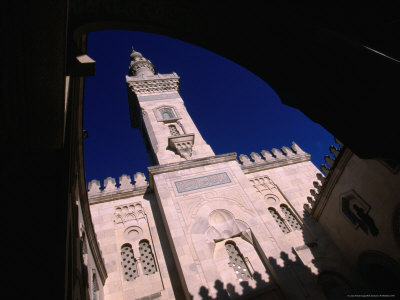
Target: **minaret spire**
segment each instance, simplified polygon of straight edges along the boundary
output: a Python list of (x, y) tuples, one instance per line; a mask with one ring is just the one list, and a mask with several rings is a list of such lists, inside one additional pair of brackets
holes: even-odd
[(142, 56), (143, 55), (132, 48), (132, 52), (130, 56), (131, 61), (129, 66), (130, 74), (126, 78), (131, 116), (132, 126), (143, 130), (143, 136), (148, 147), (148, 151), (152, 164), (164, 164), (206, 157), (210, 157), (215, 155), (210, 146), (205, 142), (186, 109), (179, 93), (180, 79), (176, 73), (164, 74), (156, 74), (154, 67), (151, 62)]
[(132, 48), (132, 52), (130, 56), (130, 61), (129, 72), (131, 76), (138, 76), (153, 75), (156, 73), (153, 65), (150, 61), (143, 57), (141, 53), (134, 50), (133, 45)]

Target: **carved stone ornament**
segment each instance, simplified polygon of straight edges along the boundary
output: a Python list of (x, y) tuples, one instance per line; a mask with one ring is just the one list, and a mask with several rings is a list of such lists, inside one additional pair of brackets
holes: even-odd
[(209, 226), (205, 234), (206, 234), (207, 240), (212, 241), (220, 241), (240, 234), (244, 239), (251, 243), (253, 243), (249, 226), (244, 222), (240, 220), (235, 218), (232, 213), (226, 210), (222, 209), (218, 209), (211, 212), (208, 218)]
[(130, 68), (129, 68), (132, 73), (132, 74), (136, 74), (137, 71), (141, 68), (148, 68), (154, 75), (155, 71), (154, 67), (150, 61), (146, 60), (137, 60), (132, 62), (131, 63)]
[(184, 135), (176, 136), (172, 136), (168, 138), (168, 144), (169, 148), (173, 150), (177, 154), (181, 156), (182, 158), (189, 159), (192, 155), (192, 148), (194, 144), (194, 134), (186, 134)]
[(114, 224), (116, 225), (120, 224), (125, 226), (128, 223), (133, 222), (134, 225), (137, 224), (140, 219), (144, 219), (145, 218), (144, 214), (144, 210), (140, 202), (136, 202), (129, 204), (115, 207), (114, 216)]
[(132, 91), (138, 95), (142, 95), (158, 93), (162, 93), (175, 91), (179, 91), (179, 78), (169, 78), (165, 79), (155, 79), (151, 80), (133, 81), (127, 82)]
[(250, 181), (253, 186), (256, 190), (262, 194), (273, 192), (274, 188), (276, 191), (277, 187), (276, 185), (267, 175), (251, 179)]

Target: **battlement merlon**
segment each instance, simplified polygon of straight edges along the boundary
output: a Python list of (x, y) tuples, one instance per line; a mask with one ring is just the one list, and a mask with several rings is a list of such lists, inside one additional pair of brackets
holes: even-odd
[(141, 111), (140, 109), (139, 102), (155, 100), (161, 100), (169, 98), (180, 98), (179, 90), (180, 86), (180, 77), (174, 72), (170, 74), (142, 75), (144, 76), (126, 76), (126, 81), (128, 93), (129, 111), (130, 111), (131, 127), (135, 128), (139, 128), (139, 123)]
[[(329, 146), (329, 150), (333, 155), (334, 159), (329, 155), (325, 155), (324, 157), (326, 164), (322, 164), (320, 167), (321, 171), (326, 175), (319, 173), (316, 174), (318, 181), (314, 181), (313, 184), (315, 188), (310, 190), (310, 195), (312, 196), (307, 197), (309, 204), (304, 205), (305, 210), (317, 220), (321, 215), (324, 209), (327, 202), (332, 189), (330, 188), (336, 184), (338, 178), (344, 170), (344, 167), (352, 156), (352, 152), (346, 147), (340, 141), (335, 138), (335, 143), (339, 145), (339, 148), (333, 145)], [(339, 164), (342, 167), (338, 167)]]
[(270, 169), (300, 162), (307, 161), (311, 160), (311, 155), (305, 152), (294, 142), (292, 142), (292, 146), (290, 148), (285, 146), (282, 147), (281, 150), (274, 148), (270, 151), (264, 150), (261, 151), (261, 155), (253, 151), (250, 155), (251, 159), (246, 155), (243, 154), (239, 155), (239, 162), (244, 173), (251, 173), (263, 170)]
[(88, 193), (89, 203), (92, 204), (110, 201), (123, 198), (130, 196), (143, 195), (149, 192), (148, 187), (150, 186), (146, 180), (145, 174), (141, 172), (137, 172), (134, 176), (134, 184), (131, 180), (131, 176), (124, 174), (119, 177), (119, 186), (117, 186), (116, 178), (109, 177), (104, 180), (104, 187), (102, 190), (100, 185), (100, 181), (95, 179), (88, 183)]

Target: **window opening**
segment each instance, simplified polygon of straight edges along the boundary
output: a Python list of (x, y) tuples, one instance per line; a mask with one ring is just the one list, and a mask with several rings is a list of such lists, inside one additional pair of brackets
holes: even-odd
[(141, 257), (141, 261), (144, 275), (148, 275), (153, 274), (158, 270), (156, 268), (154, 256), (152, 252), (151, 247), (148, 241), (146, 240), (141, 240), (139, 244), (139, 250)]
[(290, 232), (289, 228), (287, 226), (284, 221), (280, 216), (275, 209), (272, 208), (268, 208), (269, 211), (276, 222), (284, 234), (286, 234)]
[(161, 110), (161, 113), (162, 119), (170, 119), (174, 118), (174, 115), (171, 109), (165, 109)]
[(284, 214), (287, 221), (293, 230), (301, 230), (301, 226), (300, 224), (295, 217), (292, 211), (285, 205), (281, 205), (280, 207)]
[(229, 261), (230, 259), (229, 265), (234, 271), (239, 281), (247, 281), (252, 278), (251, 277), (249, 270), (244, 260), (242, 255), (236, 245), (232, 242), (227, 242), (225, 245), (226, 250), (229, 256)]
[(175, 125), (169, 125), (168, 128), (169, 126), (170, 134), (173, 136), (179, 136), (180, 134)]
[(133, 252), (132, 247), (130, 244), (126, 244), (121, 247), (121, 259), (122, 259), (121, 263), (123, 267), (123, 271), (124, 279), (127, 281), (132, 281), (136, 278), (140, 276), (139, 275), (137, 267), (137, 263), (134, 257), (134, 253)]

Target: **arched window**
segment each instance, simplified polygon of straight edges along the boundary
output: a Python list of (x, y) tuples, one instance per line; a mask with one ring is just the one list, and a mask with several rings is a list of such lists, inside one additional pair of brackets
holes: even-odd
[(163, 120), (166, 119), (171, 119), (175, 117), (173, 112), (172, 109), (168, 108), (164, 108), (160, 110), (161, 116)]
[(285, 218), (290, 225), (293, 230), (301, 230), (301, 226), (299, 222), (297, 220), (291, 210), (285, 205), (280, 205), (281, 209), (285, 216)]
[(141, 257), (141, 261), (143, 270), (143, 273), (146, 275), (154, 274), (157, 270), (153, 253), (152, 252), (151, 247), (148, 240), (141, 240), (139, 244), (139, 249)]
[(152, 109), (155, 115), (157, 121), (160, 122), (168, 123), (169, 122), (180, 119), (179, 114), (176, 108), (172, 106), (170, 106), (163, 105)]
[(168, 127), (170, 131), (171, 136), (179, 136), (180, 134), (175, 125), (169, 125)]
[(137, 268), (137, 263), (134, 257), (134, 252), (133, 254), (132, 246), (129, 244), (124, 244), (121, 248), (121, 259), (122, 259), (121, 263), (123, 268), (123, 272), (124, 278), (127, 281), (131, 281), (138, 277), (139, 276)]
[(284, 234), (286, 234), (290, 232), (289, 228), (287, 226), (284, 221), (277, 212), (274, 208), (268, 208), (269, 211), (276, 222)]
[(234, 271), (239, 281), (247, 281), (252, 278), (248, 268), (248, 267), (244, 260), (242, 255), (236, 245), (233, 241), (229, 241), (225, 243), (225, 247), (227, 252), (229, 256), (229, 261), (230, 259), (229, 265)]

